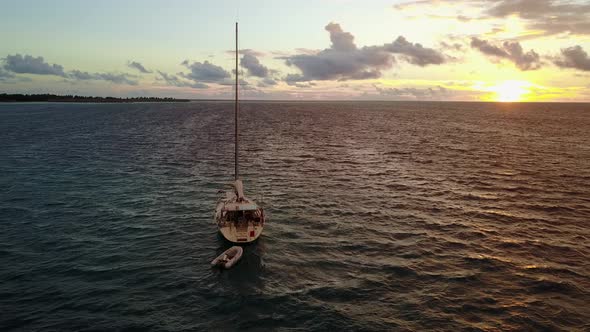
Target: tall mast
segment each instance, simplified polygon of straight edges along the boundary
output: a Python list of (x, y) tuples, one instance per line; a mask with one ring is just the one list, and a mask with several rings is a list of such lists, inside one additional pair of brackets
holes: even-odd
[(235, 33), (236, 37), (235, 44), (236, 42), (235, 53), (235, 103), (234, 107), (235, 119), (235, 180), (238, 180), (239, 176), (238, 153), (238, 108), (239, 110), (238, 101), (238, 59), (239, 55), (238, 46), (238, 22), (236, 22), (235, 27)]

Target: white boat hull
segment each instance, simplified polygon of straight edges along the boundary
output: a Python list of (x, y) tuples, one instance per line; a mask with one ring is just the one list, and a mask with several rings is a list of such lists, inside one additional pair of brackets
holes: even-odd
[(237, 227), (233, 224), (228, 225), (219, 227), (219, 231), (223, 236), (227, 240), (234, 243), (247, 243), (252, 242), (258, 239), (261, 234), (263, 230), (263, 225), (255, 225), (251, 221), (246, 225)]
[(237, 196), (231, 192), (227, 192), (225, 198), (220, 200), (216, 209), (214, 218), (219, 231), (225, 239), (233, 243), (248, 243), (256, 241), (262, 233), (265, 221), (264, 210), (253, 201), (243, 196), (240, 202), (236, 201)]

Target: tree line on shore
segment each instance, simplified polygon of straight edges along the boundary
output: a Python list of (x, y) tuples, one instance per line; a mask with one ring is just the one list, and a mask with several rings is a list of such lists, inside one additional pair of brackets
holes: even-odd
[(81, 102), (104, 103), (116, 103), (149, 102), (188, 102), (188, 99), (178, 99), (167, 97), (162, 98), (158, 97), (132, 97), (128, 98), (106, 97), (85, 96), (71, 95), (40, 94), (4, 94), (0, 94), (0, 102)]

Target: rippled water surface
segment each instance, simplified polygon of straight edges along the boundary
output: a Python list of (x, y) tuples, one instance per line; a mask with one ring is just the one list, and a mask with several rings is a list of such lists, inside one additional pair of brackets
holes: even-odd
[(590, 330), (590, 104), (384, 103), (243, 103), (241, 137), (242, 171), (247, 193), (265, 203), (269, 217), (261, 240), (245, 247), (244, 257), (234, 269), (223, 272), (209, 267), (209, 262), (229, 245), (219, 236), (211, 218), (218, 191), (231, 181), (233, 170), (232, 104), (217, 101), (174, 104), (0, 104), (0, 330), (83, 330), (87, 329), (192, 330), (276, 329), (329, 330)]

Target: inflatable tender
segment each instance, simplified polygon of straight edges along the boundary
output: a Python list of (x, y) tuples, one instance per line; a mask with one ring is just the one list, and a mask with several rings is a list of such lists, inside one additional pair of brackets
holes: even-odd
[(214, 259), (211, 263), (212, 266), (218, 266), (223, 268), (228, 269), (235, 265), (238, 262), (242, 255), (243, 251), (242, 247), (237, 246), (233, 246)]

